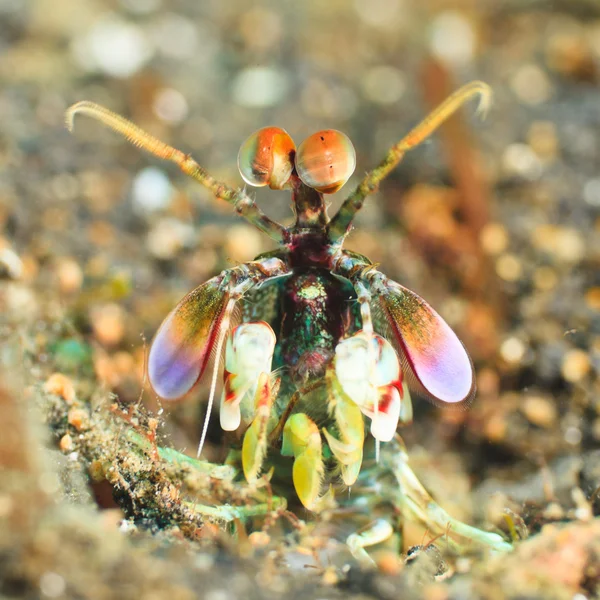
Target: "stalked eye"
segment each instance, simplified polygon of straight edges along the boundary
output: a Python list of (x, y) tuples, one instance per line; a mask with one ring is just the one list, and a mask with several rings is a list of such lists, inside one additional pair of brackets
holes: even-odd
[(238, 167), (241, 175), (245, 182), (255, 187), (260, 187), (268, 185), (272, 189), (282, 189), (289, 179), (293, 169), (293, 157), (295, 150), (294, 142), (285, 130), (275, 127), (266, 127), (255, 132), (242, 144), (238, 156)]
[(314, 134), (306, 139), (298, 148), (295, 161), (297, 173), (304, 184), (323, 193), (334, 193), (340, 189), (353, 173), (356, 165), (356, 157), (354, 148), (349, 138), (341, 132), (336, 130), (324, 130)]

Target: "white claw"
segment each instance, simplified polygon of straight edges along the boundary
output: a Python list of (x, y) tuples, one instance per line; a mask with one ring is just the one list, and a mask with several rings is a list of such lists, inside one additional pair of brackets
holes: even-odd
[(253, 411), (253, 402), (259, 378), (262, 372), (270, 373), (276, 338), (272, 328), (265, 322), (243, 323), (236, 327), (228, 338), (225, 355), (224, 389), (221, 400), (220, 415), (221, 427), (228, 432), (237, 429), (241, 423), (242, 411), (247, 403), (247, 411)]
[(401, 400), (399, 389), (402, 384), (400, 364), (396, 353), (389, 342), (377, 334), (370, 335), (360, 331), (355, 335), (340, 342), (336, 347), (335, 366), (336, 376), (344, 392), (353, 402), (359, 406), (364, 415), (372, 420), (371, 434), (379, 441), (390, 441), (396, 430), (401, 412)]

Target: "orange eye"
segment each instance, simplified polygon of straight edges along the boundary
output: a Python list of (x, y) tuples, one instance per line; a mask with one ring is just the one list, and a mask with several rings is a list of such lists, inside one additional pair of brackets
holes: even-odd
[(297, 151), (295, 164), (298, 175), (304, 184), (321, 192), (329, 194), (338, 191), (345, 183), (352, 174), (356, 165), (356, 157), (354, 148), (349, 138), (341, 132), (336, 130), (323, 130), (312, 135), (302, 142)]
[(242, 144), (238, 156), (238, 167), (241, 175), (245, 182), (252, 186), (259, 187), (267, 185), (272, 189), (282, 189), (289, 179), (293, 169), (293, 157), (295, 150), (294, 142), (285, 130), (275, 127), (266, 127), (255, 132)]

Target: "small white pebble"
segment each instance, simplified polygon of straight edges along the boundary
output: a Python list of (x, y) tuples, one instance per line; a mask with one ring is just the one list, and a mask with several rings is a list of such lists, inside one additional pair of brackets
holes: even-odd
[(266, 107), (276, 105), (282, 101), (287, 92), (289, 84), (285, 73), (277, 69), (270, 67), (249, 67), (239, 72), (233, 82), (233, 98), (236, 103), (242, 106), (255, 107)]
[(194, 563), (197, 568), (202, 571), (209, 571), (213, 567), (214, 563), (214, 559), (211, 555), (207, 554), (197, 554), (195, 557)]
[(504, 360), (510, 363), (517, 363), (522, 360), (526, 350), (524, 343), (517, 338), (512, 337), (505, 340), (500, 347), (500, 354)]
[(400, 20), (403, 13), (406, 8), (402, 0), (354, 0), (354, 6), (359, 16), (363, 21), (372, 26), (382, 28), (393, 28)]
[(173, 189), (168, 177), (161, 169), (154, 167), (143, 168), (135, 177), (132, 186), (133, 203), (136, 209), (140, 212), (152, 213), (167, 208), (173, 196)]
[(15, 252), (9, 248), (2, 248), (0, 251), (0, 276), (6, 276), (12, 279), (18, 279), (21, 277), (23, 270), (23, 265), (21, 260)]
[(63, 595), (66, 589), (66, 584), (64, 578), (58, 574), (53, 572), (45, 572), (40, 578), (39, 586), (42, 594), (50, 598), (56, 598)]
[(165, 260), (171, 259), (184, 247), (189, 246), (194, 238), (195, 231), (193, 225), (171, 218), (165, 218), (158, 222), (154, 228), (150, 230), (147, 236), (147, 248), (152, 255), (158, 258)]
[(200, 27), (201, 31), (199, 32), (199, 25), (190, 19), (174, 13), (167, 13), (158, 20), (152, 30), (151, 34), (159, 52), (173, 59), (185, 60), (199, 54), (203, 62), (210, 61), (218, 51), (218, 44), (215, 37), (215, 33)]
[(149, 14), (157, 10), (161, 6), (162, 0), (121, 0), (121, 4), (128, 10), (134, 13), (142, 15), (143, 14)]
[(584, 187), (583, 192), (583, 197), (586, 203), (594, 207), (600, 207), (600, 178), (594, 178), (587, 181)]
[(163, 88), (157, 92), (154, 98), (153, 105), (154, 113), (162, 120), (166, 122), (176, 124), (181, 122), (187, 117), (188, 111), (188, 105), (184, 96), (177, 90), (170, 88)]
[(525, 64), (518, 69), (512, 78), (511, 86), (516, 95), (524, 102), (531, 105), (536, 105), (544, 102), (549, 99), (552, 94), (552, 86), (545, 72), (539, 66), (532, 64)]
[(430, 34), (430, 47), (433, 54), (442, 61), (458, 66), (465, 65), (472, 61), (474, 55), (476, 42), (475, 33), (471, 24), (467, 18), (459, 12), (450, 10), (440, 13), (433, 21)]
[(505, 151), (502, 158), (503, 167), (506, 172), (511, 175), (517, 175), (530, 180), (535, 180), (542, 174), (542, 165), (540, 159), (528, 144), (515, 143), (508, 146)]
[(372, 102), (384, 105), (393, 104), (399, 101), (405, 92), (406, 88), (406, 81), (402, 72), (394, 67), (386, 65), (380, 65), (372, 68), (367, 71), (363, 81), (363, 87), (366, 97)]
[(214, 589), (206, 592), (205, 597), (204, 595), (205, 600), (229, 600), (230, 596), (226, 590), (220, 589)]
[(91, 71), (102, 71), (108, 75), (120, 78), (128, 78), (140, 70), (152, 56), (153, 50), (142, 29), (115, 16), (111, 15), (96, 22), (92, 28), (74, 42), (73, 50), (76, 59), (83, 67)]
[(573, 445), (577, 445), (581, 442), (582, 436), (581, 430), (577, 427), (571, 426), (566, 429), (564, 434), (564, 438), (567, 443)]

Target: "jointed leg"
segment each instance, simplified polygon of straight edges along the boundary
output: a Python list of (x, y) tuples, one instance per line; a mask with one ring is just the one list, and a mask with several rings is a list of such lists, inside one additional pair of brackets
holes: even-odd
[(386, 541), (393, 535), (394, 531), (392, 526), (386, 519), (378, 519), (367, 527), (347, 537), (346, 542), (353, 556), (359, 561), (365, 565), (376, 567), (375, 563), (367, 552), (365, 548), (379, 544)]
[(321, 504), (320, 492), (324, 471), (324, 466), (322, 454), (322, 442), (319, 429), (312, 419), (303, 413), (294, 413), (286, 422), (283, 435), (282, 456), (294, 456), (293, 477), (294, 487), (303, 505), (310, 510), (318, 512)]
[(443, 535), (449, 547), (455, 551), (464, 551), (474, 547), (482, 547), (497, 551), (508, 551), (512, 549), (511, 545), (503, 539), (500, 535), (475, 528), (453, 518), (441, 507), (435, 502), (419, 481), (409, 465), (406, 451), (402, 445), (395, 443), (388, 446), (382, 456), (381, 464), (393, 474), (398, 484), (398, 489), (391, 495), (393, 503), (400, 512), (403, 521), (421, 524), (432, 536)]
[(218, 198), (224, 200), (233, 205), (238, 213), (277, 242), (283, 242), (286, 237), (286, 229), (280, 224), (272, 220), (263, 213), (253, 200), (241, 190), (237, 190), (216, 180), (190, 156), (164, 143), (124, 118), (101, 106), (88, 101), (81, 101), (72, 106), (67, 110), (65, 118), (68, 129), (72, 132), (74, 116), (78, 114), (84, 114), (97, 120), (125, 137), (130, 143), (147, 151), (161, 159), (173, 162), (186, 174), (190, 176), (207, 188)]
[(326, 428), (322, 430), (331, 451), (338, 463), (341, 471), (341, 475), (345, 485), (352, 486), (358, 477), (362, 465), (364, 438), (364, 420), (360, 408), (342, 392), (334, 370), (329, 370), (326, 376), (328, 401), (328, 410), (335, 423), (334, 432)]
[(356, 213), (361, 209), (366, 197), (376, 191), (380, 183), (397, 165), (402, 159), (406, 152), (419, 144), (435, 131), (444, 121), (466, 102), (475, 96), (481, 97), (478, 112), (484, 114), (489, 106), (491, 98), (491, 90), (487, 84), (479, 81), (473, 81), (458, 90), (432, 112), (397, 144), (391, 148), (383, 161), (365, 176), (354, 192), (346, 199), (338, 212), (333, 218), (329, 226), (329, 240), (334, 243), (340, 241), (348, 232)]

